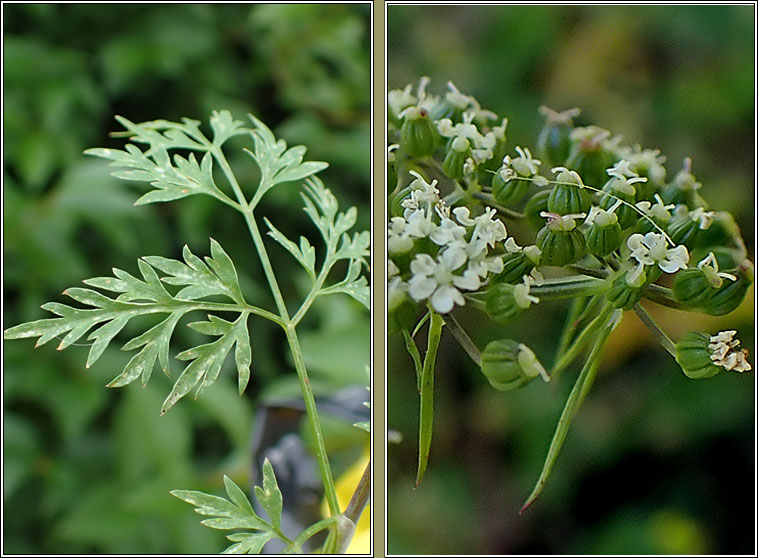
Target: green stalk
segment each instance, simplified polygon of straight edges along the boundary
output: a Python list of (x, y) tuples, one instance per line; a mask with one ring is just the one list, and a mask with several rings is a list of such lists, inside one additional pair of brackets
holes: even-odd
[(591, 321), (574, 341), (571, 345), (556, 362), (551, 372), (554, 375), (570, 364), (598, 331), (598, 328), (606, 326), (607, 318), (607, 307)]
[(563, 354), (564, 354), (570, 343), (578, 324), (578, 317), (582, 307), (586, 302), (586, 297), (578, 297), (573, 299), (571, 305), (559, 342), (558, 348), (556, 353), (555, 362), (557, 362)]
[(422, 371), (420, 402), (419, 437), (419, 455), (417, 475), (415, 484), (416, 488), (422, 479), (427, 467), (431, 443), (433, 423), (433, 403), (434, 369), (443, 323), (442, 317), (436, 312), (430, 311), (431, 317), (428, 335), (428, 344)]
[(653, 334), (656, 339), (667, 352), (676, 359), (677, 355), (676, 346), (672, 339), (662, 330), (639, 302), (634, 305), (634, 310), (637, 315)]
[(572, 276), (572, 277), (552, 279), (545, 280), (542, 285), (533, 285), (530, 289), (530, 294), (538, 297), (542, 300), (552, 300), (594, 295), (606, 289), (608, 285), (606, 280), (591, 277), (581, 276)]
[(592, 385), (597, 374), (601, 352), (608, 337), (620, 320), (621, 310), (614, 311), (610, 304), (606, 304), (600, 315), (605, 326), (599, 331), (593, 347), (575, 383), (564, 407), (555, 432), (542, 470), (538, 480), (532, 492), (518, 514), (521, 514), (530, 506), (542, 491), (544, 487), (568, 432), (571, 421)]
[[(294, 361), (300, 386), (313, 436), (316, 443), (316, 455), (331, 516), (338, 516), (340, 512), (339, 505), (329, 463), (314, 397), (303, 358), (294, 324), (289, 315), (275, 275), (253, 213), (254, 204), (248, 204), (244, 195), (220, 147), (213, 147), (212, 152), (219, 163), (237, 199), (251, 235), (262, 266), (280, 315)], [(263, 175), (258, 187), (259, 192), (268, 179)]]

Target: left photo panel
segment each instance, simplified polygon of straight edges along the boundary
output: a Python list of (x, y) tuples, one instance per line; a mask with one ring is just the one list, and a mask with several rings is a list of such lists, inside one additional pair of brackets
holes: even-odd
[(239, 553), (371, 554), (372, 327), (370, 286), (373, 8), (372, 2), (322, 4), (3, 4), (4, 115), (3, 177), (3, 458), (4, 500), (3, 554), (198, 554)]

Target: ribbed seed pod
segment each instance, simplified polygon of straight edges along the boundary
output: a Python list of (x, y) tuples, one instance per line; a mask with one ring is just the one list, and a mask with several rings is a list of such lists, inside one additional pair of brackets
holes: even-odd
[(426, 157), (432, 154), (437, 143), (438, 133), (434, 125), (424, 111), (418, 111), (421, 113), (418, 118), (412, 118), (410, 115), (405, 118), (401, 127), (400, 148), (409, 155), (415, 157)]
[(481, 370), (491, 385), (499, 391), (506, 391), (522, 387), (539, 375), (547, 380), (547, 374), (531, 350), (525, 345), (509, 339), (491, 341), (481, 354)]
[(563, 266), (577, 261), (586, 253), (586, 245), (584, 235), (576, 228), (569, 230), (555, 230), (546, 224), (537, 234), (536, 243), (541, 251), (541, 263), (544, 265)]
[(710, 336), (707, 334), (699, 332), (688, 332), (682, 336), (676, 344), (676, 359), (686, 376), (693, 379), (701, 379), (714, 376), (720, 372), (722, 368), (714, 364), (711, 359), (711, 352), (709, 348)]

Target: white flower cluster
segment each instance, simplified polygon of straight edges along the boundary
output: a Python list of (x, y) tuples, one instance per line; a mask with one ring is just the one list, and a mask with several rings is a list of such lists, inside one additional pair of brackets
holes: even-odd
[[(395, 298), (406, 291), (416, 302), (429, 300), (438, 313), (448, 313), (457, 305), (465, 305), (462, 291), (476, 291), (490, 275), (503, 271), (503, 260), (501, 255), (490, 255), (490, 250), (507, 239), (507, 233), (504, 223), (496, 218), (496, 210), (487, 207), (482, 214), (472, 218), (467, 207), (450, 208), (440, 197), (435, 180), (430, 184), (418, 173), (410, 171), (417, 178), (411, 183), (412, 189), (409, 197), (402, 202), (403, 216), (390, 219), (388, 234), (388, 251), (391, 257), (409, 253), (417, 240), (427, 238), (439, 248), (436, 254), (416, 253), (409, 265), (410, 273), (406, 281), (402, 279), (403, 272), (391, 260), (389, 267), (389, 298)], [(513, 252), (521, 249), (513, 241), (502, 244), (506, 250)]]
[(739, 349), (740, 341), (733, 338), (736, 334), (735, 330), (721, 331), (716, 335), (710, 337), (708, 346), (710, 353), (710, 358), (713, 363), (726, 369), (741, 372), (749, 371), (753, 368), (746, 359), (747, 353), (747, 349)]

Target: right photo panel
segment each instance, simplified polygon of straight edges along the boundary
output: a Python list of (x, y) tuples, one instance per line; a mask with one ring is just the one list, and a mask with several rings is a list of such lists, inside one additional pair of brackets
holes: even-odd
[(755, 315), (754, 311), (755, 211), (755, 5), (411, 5), (386, 3), (387, 141), (387, 397), (386, 548), (388, 555), (750, 554), (755, 551)]

